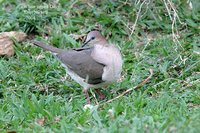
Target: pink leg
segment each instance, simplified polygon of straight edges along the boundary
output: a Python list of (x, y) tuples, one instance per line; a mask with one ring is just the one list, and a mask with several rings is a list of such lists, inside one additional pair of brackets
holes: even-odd
[(95, 89), (96, 92), (98, 96), (101, 100), (105, 99), (105, 97), (101, 92), (99, 89)]
[(88, 104), (92, 103), (90, 102), (90, 98), (88, 92), (88, 90), (86, 89), (84, 89), (84, 93), (86, 97), (87, 103)]

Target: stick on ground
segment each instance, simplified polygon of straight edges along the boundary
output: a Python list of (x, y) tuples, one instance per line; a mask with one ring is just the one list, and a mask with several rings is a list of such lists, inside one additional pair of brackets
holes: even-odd
[(153, 69), (148, 70), (150, 71), (150, 75), (143, 81), (137, 85), (133, 87), (130, 88), (124, 92), (114, 98), (107, 101), (101, 104), (100, 105), (100, 106), (111, 102), (123, 96), (133, 90), (144, 85), (145, 84), (150, 80), (153, 74)]

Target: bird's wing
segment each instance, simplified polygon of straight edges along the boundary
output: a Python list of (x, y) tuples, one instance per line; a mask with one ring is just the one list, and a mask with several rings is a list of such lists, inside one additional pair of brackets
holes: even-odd
[(105, 81), (102, 80), (103, 70), (103, 69), (105, 65), (101, 64), (94, 60), (91, 56), (92, 48), (85, 48), (87, 49), (82, 48), (80, 49), (65, 50), (58, 54), (57, 56), (66, 67), (67, 65), (68, 69), (69, 69), (81, 77), (85, 79), (86, 79), (89, 84), (98, 84)]

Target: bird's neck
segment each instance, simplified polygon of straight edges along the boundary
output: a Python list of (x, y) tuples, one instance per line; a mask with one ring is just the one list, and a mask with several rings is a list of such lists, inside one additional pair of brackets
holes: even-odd
[(96, 44), (104, 46), (108, 46), (109, 43), (105, 40), (107, 39), (103, 39), (99, 40)]

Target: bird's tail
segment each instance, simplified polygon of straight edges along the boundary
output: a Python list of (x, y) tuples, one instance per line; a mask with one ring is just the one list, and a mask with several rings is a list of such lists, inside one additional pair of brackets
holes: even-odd
[(53, 53), (59, 53), (63, 50), (58, 48), (57, 48), (50, 45), (47, 45), (42, 42), (41, 42), (34, 40), (30, 40), (31, 44), (32, 42), (33, 44), (38, 46), (44, 49), (44, 50), (51, 51)]

